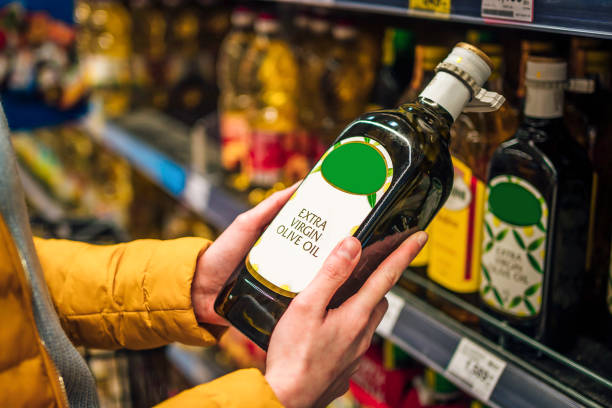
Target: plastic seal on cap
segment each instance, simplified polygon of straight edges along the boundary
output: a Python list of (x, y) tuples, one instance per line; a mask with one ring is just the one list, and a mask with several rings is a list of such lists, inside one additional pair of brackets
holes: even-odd
[(525, 77), (527, 81), (544, 82), (565, 82), (567, 79), (567, 63), (560, 59), (540, 57), (532, 57), (527, 60)]
[(491, 74), (493, 66), (493, 63), (487, 55), (479, 49), (469, 44), (461, 42), (456, 45), (448, 56), (437, 66), (436, 71), (444, 71), (454, 76), (463, 82), (470, 91), (471, 99), (469, 103), (464, 107), (463, 111), (468, 112), (483, 112), (494, 111), (500, 108), (506, 100), (502, 95), (488, 91), (482, 87)]

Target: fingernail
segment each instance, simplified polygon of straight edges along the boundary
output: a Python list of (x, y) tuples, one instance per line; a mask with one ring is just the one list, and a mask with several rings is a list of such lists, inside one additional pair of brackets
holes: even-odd
[(359, 252), (360, 246), (356, 239), (352, 238), (345, 238), (341, 244), (338, 250), (339, 255), (346, 258), (347, 260), (351, 261), (357, 256)]
[(416, 237), (415, 237), (418, 243), (421, 247), (421, 248), (424, 246), (428, 239), (428, 234), (424, 231), (420, 231), (416, 233)]

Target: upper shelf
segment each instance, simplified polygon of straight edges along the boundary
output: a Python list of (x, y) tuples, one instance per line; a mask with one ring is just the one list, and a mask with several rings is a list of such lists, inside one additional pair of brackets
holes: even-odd
[[(452, 21), (510, 27), (566, 34), (612, 39), (612, 1), (606, 0), (516, 0), (516, 3), (532, 4), (533, 16), (533, 22), (526, 22), (486, 18), (481, 17), (481, 6), (483, 2), (490, 4), (515, 3), (515, 0), (483, 0), (479, 1), (469, 0), (387, 0), (375, 1), (371, 0), (278, 0), (282, 2), (348, 9), (360, 11)], [(432, 8), (444, 9), (443, 4), (450, 4), (450, 13), (442, 11), (434, 12), (416, 8), (416, 3), (423, 4)]]

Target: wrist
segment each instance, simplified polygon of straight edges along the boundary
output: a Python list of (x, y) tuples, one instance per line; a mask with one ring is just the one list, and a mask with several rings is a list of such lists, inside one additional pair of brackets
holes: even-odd
[(202, 264), (203, 256), (199, 256), (196, 266), (191, 288), (191, 300), (193, 309), (197, 322), (201, 324), (212, 324), (216, 325), (229, 326), (228, 322), (215, 312), (214, 307), (214, 303), (218, 295), (219, 289), (216, 285), (211, 285), (210, 279), (207, 279), (204, 273), (204, 268)]

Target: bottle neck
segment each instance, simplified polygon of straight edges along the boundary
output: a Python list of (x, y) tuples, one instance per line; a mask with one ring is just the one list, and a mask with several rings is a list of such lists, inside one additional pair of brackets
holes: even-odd
[(441, 71), (436, 74), (432, 80), (419, 95), (419, 99), (431, 100), (437, 105), (444, 109), (452, 117), (451, 124), (458, 117), (465, 106), (472, 98), (467, 86), (456, 77), (446, 72)]
[(563, 117), (564, 98), (564, 89), (560, 86), (546, 87), (535, 85), (527, 86), (524, 109), (524, 114), (526, 118), (541, 119), (554, 119)]

